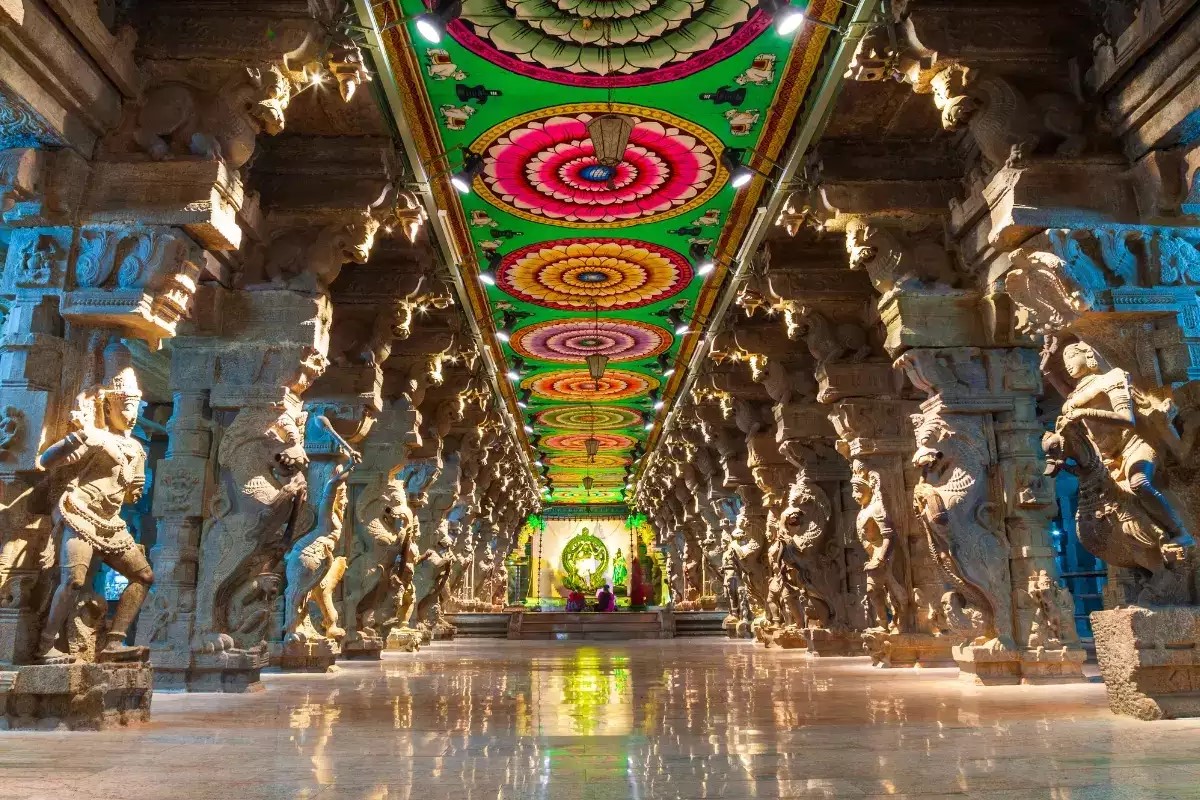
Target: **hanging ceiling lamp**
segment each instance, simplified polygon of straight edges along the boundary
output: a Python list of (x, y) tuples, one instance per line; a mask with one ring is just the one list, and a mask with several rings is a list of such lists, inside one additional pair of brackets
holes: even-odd
[(606, 113), (590, 120), (586, 125), (597, 162), (604, 167), (615, 167), (623, 161), (634, 123), (630, 117), (615, 113)]
[(585, 451), (590, 460), (593, 460), (598, 453), (598, 449), (600, 444), (599, 440), (593, 436), (590, 436), (584, 440)]
[(593, 487), (594, 483), (594, 479), (590, 476), (585, 476), (582, 480), (582, 484), (585, 490), (590, 492)]
[(606, 355), (596, 353), (586, 356), (585, 360), (587, 364), (589, 374), (592, 379), (596, 381), (601, 380), (604, 376), (608, 359)]

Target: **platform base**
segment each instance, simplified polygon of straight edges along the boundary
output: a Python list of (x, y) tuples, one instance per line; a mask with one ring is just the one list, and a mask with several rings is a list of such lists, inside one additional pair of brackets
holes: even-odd
[(286, 672), (326, 673), (333, 669), (336, 661), (341, 652), (336, 641), (328, 639), (317, 639), (310, 641), (293, 641), (285, 643), (279, 661), (280, 669)]
[(945, 668), (957, 666), (952, 656), (950, 641), (945, 638), (922, 633), (894, 633), (876, 630), (863, 632), (861, 636), (866, 654), (871, 657), (873, 666), (881, 668)]
[(1187, 606), (1145, 608), (1135, 607), (1091, 613), (1091, 620), (1101, 674), (1106, 685), (1110, 708), (1114, 713), (1148, 721), (1164, 719), (1200, 717), (1200, 608)]
[(18, 667), (12, 672), (0, 672), (0, 729), (59, 730), (101, 730), (149, 721), (153, 684), (153, 668), (144, 662), (98, 664), (36, 665)]
[(381, 659), (381, 653), (386, 643), (380, 636), (364, 636), (353, 641), (343, 642), (341, 649), (341, 658), (348, 660), (359, 660), (368, 661)]
[(984, 645), (952, 646), (952, 656), (960, 670), (959, 679), (979, 686), (1016, 685), (1022, 683), (1021, 662), (1020, 654), (1014, 650), (1000, 650)]
[(386, 647), (387, 651), (415, 652), (419, 650), (423, 640), (422, 631), (408, 628), (396, 628), (391, 630), (387, 638)]

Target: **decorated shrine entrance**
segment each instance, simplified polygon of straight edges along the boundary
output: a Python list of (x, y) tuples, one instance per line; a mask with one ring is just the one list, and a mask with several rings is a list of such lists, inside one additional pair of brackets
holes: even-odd
[[(609, 585), (617, 598), (618, 610), (658, 603), (662, 599), (660, 555), (637, 535), (628, 518), (614, 516), (599, 518), (544, 518), (533, 521), (525, 532), (528, 536), (524, 554), (528, 578), (524, 596), (526, 607), (553, 610), (565, 608), (568, 595), (577, 590), (591, 603), (602, 586)], [(634, 590), (639, 582), (644, 588), (640, 593)]]

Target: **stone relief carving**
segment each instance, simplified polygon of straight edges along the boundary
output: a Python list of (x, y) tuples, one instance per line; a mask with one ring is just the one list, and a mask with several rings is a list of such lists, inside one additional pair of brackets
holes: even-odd
[(896, 576), (895, 565), (898, 532), (883, 500), (878, 473), (867, 469), (860, 463), (855, 463), (851, 480), (852, 493), (860, 508), (855, 521), (856, 531), (867, 556), (865, 567), (866, 583), (865, 607), (867, 612), (868, 630), (901, 632), (904, 608), (908, 602), (908, 592)]
[(1044, 93), (1027, 99), (1009, 80), (955, 63), (938, 73), (931, 80), (934, 104), (941, 113), (943, 127), (947, 130), (969, 128), (985, 160), (995, 168), (1018, 165), (1039, 151), (1052, 147), (1052, 152), (1062, 156), (1079, 156), (1088, 142), (1083, 135), (1083, 120), (1077, 102), (1058, 94)]
[(209, 653), (260, 646), (279, 583), (278, 562), (300, 527), (300, 515), (308, 493), (305, 472), (309, 462), (303, 444), (303, 415), (277, 406), (242, 408), (222, 436), (217, 452), (218, 490), (201, 536), (200, 572), (196, 593), (196, 617), (192, 648), (198, 652)]
[(1009, 620), (1008, 546), (990, 490), (990, 460), (984, 444), (983, 418), (972, 415), (953, 415), (949, 419), (933, 411), (912, 416), (917, 448), (911, 462), (923, 471), (914, 492), (914, 511), (926, 534), (930, 553), (953, 588), (943, 596), (943, 607), (951, 618), (967, 616), (973, 621), (963, 629), (964, 645), (984, 645), (993, 649), (1014, 649), (1011, 633), (998, 627)]
[(844, 581), (844, 567), (836, 538), (830, 535), (829, 526), (832, 515), (832, 505), (827, 495), (808, 475), (806, 469), (801, 468), (788, 493), (787, 502), (779, 520), (791, 544), (783, 556), (791, 560), (797, 571), (797, 578), (804, 589), (806, 626), (827, 629), (844, 629), (848, 622), (840, 588)]
[(866, 332), (861, 326), (847, 322), (835, 323), (813, 308), (805, 305), (788, 302), (784, 304), (784, 318), (789, 339), (804, 340), (819, 370), (824, 369), (826, 365), (843, 361), (860, 362), (872, 354)]
[(1079, 479), (1079, 503), (1075, 519), (1080, 543), (1089, 552), (1113, 566), (1132, 569), (1137, 586), (1136, 603), (1144, 605), (1191, 603), (1193, 590), (1188, 576), (1194, 569), (1190, 555), (1195, 546), (1189, 527), (1156, 478), (1163, 456), (1153, 442), (1178, 436), (1170, 425), (1170, 408), (1132, 387), (1128, 374), (1118, 369), (1105, 369), (1094, 351), (1087, 344), (1075, 343), (1064, 348), (1064, 361), (1070, 374), (1079, 381), (1065, 403), (1054, 432), (1043, 437), (1050, 474), (1066, 469)]
[(222, 86), (211, 92), (181, 83), (167, 83), (147, 91), (137, 115), (132, 137), (134, 142), (155, 161), (188, 154), (209, 159), (223, 159), (233, 170), (239, 170), (248, 163), (254, 154), (257, 136), (263, 132), (274, 135), (282, 131), (285, 125), (284, 113), (292, 97), (292, 84), (278, 66), (252, 67), (234, 75)]
[(881, 304), (895, 291), (928, 291), (955, 285), (957, 281), (949, 255), (945, 249), (930, 237), (919, 233), (909, 233), (853, 219), (846, 228), (846, 242), (850, 269), (866, 271), (880, 298)]
[[(284, 558), (286, 579), (284, 635), (285, 645), (292, 642), (307, 643), (318, 637), (337, 640), (345, 635), (345, 630), (338, 626), (338, 613), (333, 600), (333, 591), (346, 569), (346, 558), (337, 554), (343, 531), (344, 517), (348, 503), (346, 482), (362, 457), (337, 432), (326, 416), (320, 415), (318, 419), (339, 448), (339, 457), (321, 493), (317, 506), (315, 527), (293, 543)], [(309, 609), (311, 602), (320, 613), (319, 625), (313, 618)]]

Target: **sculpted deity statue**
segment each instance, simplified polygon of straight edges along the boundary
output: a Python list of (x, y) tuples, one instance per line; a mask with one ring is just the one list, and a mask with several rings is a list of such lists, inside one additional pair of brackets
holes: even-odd
[(336, 432), (325, 416), (321, 415), (322, 423), (340, 447), (340, 457), (323, 488), (318, 506), (316, 526), (293, 544), (285, 556), (286, 581), (284, 643), (307, 639), (307, 632), (301, 629), (313, 624), (308, 609), (310, 601), (315, 603), (321, 615), (321, 636), (339, 640), (346, 632), (338, 626), (338, 613), (332, 597), (333, 590), (347, 567), (344, 557), (335, 557), (342, 534), (344, 517), (348, 502), (346, 482), (362, 457)]
[(60, 579), (34, 656), (39, 664), (71, 663), (76, 657), (55, 647), (101, 561), (129, 581), (117, 604), (116, 611), (96, 655), (97, 662), (144, 660), (148, 649), (124, 645), (126, 635), (154, 580), (148, 560), (119, 514), (123, 505), (138, 501), (145, 488), (145, 452), (132, 433), (138, 418), (142, 397), (129, 348), (116, 341), (103, 350), (103, 380), (84, 389), (72, 418), (78, 429), (46, 448), (37, 461), (42, 470), (58, 469), (70, 476), (52, 514), (59, 543)]
[(1059, 431), (1074, 421), (1080, 421), (1115, 478), (1124, 483), (1142, 508), (1164, 532), (1169, 544), (1178, 548), (1192, 546), (1194, 541), (1181, 517), (1155, 484), (1155, 471), (1162, 458), (1148, 439), (1150, 423), (1147, 406), (1140, 407), (1128, 373), (1119, 369), (1103, 370), (1096, 352), (1086, 343), (1074, 343), (1065, 347), (1063, 355), (1065, 369), (1078, 383), (1065, 402), (1056, 427)]
[(628, 577), (628, 569), (627, 562), (620, 548), (618, 548), (613, 558), (612, 582), (614, 586), (623, 586), (627, 583)]
[(1130, 599), (1142, 605), (1190, 603), (1193, 595), (1184, 565), (1195, 542), (1177, 509), (1156, 483), (1156, 473), (1161, 464), (1161, 445), (1180, 454), (1188, 449), (1171, 424), (1172, 409), (1169, 404), (1144, 395), (1132, 385), (1129, 375), (1120, 369), (1103, 369), (1097, 353), (1083, 342), (1066, 346), (1063, 355), (1066, 370), (1078, 383), (1065, 402), (1054, 432), (1042, 437), (1050, 475), (1065, 468), (1079, 480), (1079, 500), (1076, 517), (1079, 540), (1085, 549), (1111, 566), (1130, 569), (1139, 593)]
[(782, 556), (794, 566), (797, 583), (802, 586), (806, 602), (805, 616), (818, 628), (842, 628), (848, 623), (838, 592), (844, 570), (833, 555), (830, 548), (831, 540), (827, 530), (833, 507), (826, 493), (801, 469), (788, 494), (786, 508), (781, 512), (780, 521), (781, 534), (786, 540), (788, 545)]
[(907, 601), (907, 592), (895, 576), (893, 565), (897, 534), (880, 493), (878, 475), (857, 467), (851, 479), (852, 495), (861, 508), (856, 518), (856, 531), (868, 557), (864, 569), (866, 577), (866, 595), (865, 599), (869, 630), (898, 632), (900, 623), (901, 610)]
[(796, 565), (796, 555), (783, 524), (777, 523), (771, 526), (771, 541), (768, 548), (767, 558), (771, 576), (768, 588), (767, 619), (770, 625), (804, 627), (806, 620), (804, 609), (805, 594)]

